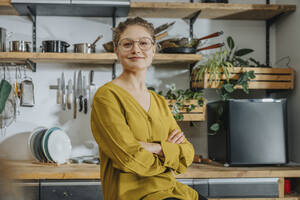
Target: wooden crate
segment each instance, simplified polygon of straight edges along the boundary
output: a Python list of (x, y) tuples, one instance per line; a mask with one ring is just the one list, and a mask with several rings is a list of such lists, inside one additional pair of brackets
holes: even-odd
[[(182, 121), (205, 121), (206, 105), (204, 101), (203, 106), (198, 106), (197, 100), (188, 100), (184, 102), (184, 106), (185, 104), (187, 106), (192, 104), (197, 105), (195, 109), (188, 113), (187, 111), (186, 113), (186, 109), (180, 110), (180, 113), (183, 114), (184, 118)], [(175, 102), (175, 100), (167, 100), (170, 108), (172, 107), (172, 106)]]
[[(229, 68), (230, 78), (237, 80), (241, 72), (251, 71), (253, 70), (255, 74), (256, 78), (249, 81), (249, 89), (293, 89), (294, 85), (294, 70), (291, 68), (259, 68), (243, 67), (245, 68), (237, 67)], [(219, 82), (212, 81), (210, 85), (209, 81), (210, 73), (206, 72), (202, 81), (195, 81), (194, 77), (192, 77), (192, 88), (221, 88), (222, 84), (226, 79), (225, 73), (221, 73), (221, 77)]]

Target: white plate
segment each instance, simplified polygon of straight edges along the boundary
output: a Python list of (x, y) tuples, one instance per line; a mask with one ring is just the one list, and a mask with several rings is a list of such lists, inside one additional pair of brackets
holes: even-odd
[(55, 130), (61, 129), (57, 127), (53, 127), (49, 129), (48, 129), (46, 133), (44, 135), (42, 139), (42, 143), (41, 141), (42, 144), (41, 144), (43, 152), (48, 161), (53, 162), (53, 160), (49, 154), (47, 147), (46, 149), (46, 144), (48, 140), (50, 134)]
[(72, 148), (71, 142), (67, 134), (63, 131), (59, 129), (55, 130), (53, 130), (49, 136), (47, 141), (46, 142), (45, 148), (47, 149), (49, 154), (53, 161), (59, 164), (63, 164), (63, 163), (67, 162), (70, 157)]
[(38, 127), (34, 129), (31, 133), (28, 139), (27, 143), (27, 147), (28, 149), (31, 153), (34, 158), (38, 160), (35, 154), (34, 147), (34, 140), (35, 138), (39, 133), (45, 129), (48, 129), (45, 127)]

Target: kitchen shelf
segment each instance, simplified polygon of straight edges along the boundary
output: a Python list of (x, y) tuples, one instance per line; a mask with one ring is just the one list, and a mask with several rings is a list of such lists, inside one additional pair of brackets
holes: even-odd
[[(112, 64), (117, 61), (117, 56), (113, 53), (97, 53), (93, 54), (73, 53), (42, 53), (20, 52), (0, 52), (0, 62), (7, 62), (20, 63), (25, 61), (30, 60), (37, 63), (51, 62), (60, 63), (82, 63), (103, 64)], [(194, 63), (202, 59), (202, 55), (198, 54), (161, 54), (157, 53), (154, 58), (153, 64), (165, 64), (188, 63)]]
[[(262, 68), (242, 67), (244, 68), (238, 67), (229, 68), (230, 79), (238, 80), (240, 72), (252, 71), (253, 70), (256, 77), (248, 82), (249, 86), (249, 89), (293, 89), (294, 85), (294, 70), (291, 68)], [(204, 75), (203, 81), (196, 81), (192, 77), (192, 88), (221, 88), (223, 83), (226, 79), (226, 77), (222, 72), (221, 78), (219, 82), (215, 82), (209, 83), (210, 73), (206, 72)]]
[(128, 16), (130, 5), (130, 0), (116, 0), (112, 1), (106, 0), (66, 0), (46, 1), (38, 0), (34, 1), (22, 0), (11, 0), (11, 3), (21, 16), (26, 16), (30, 15), (29, 9), (37, 16), (66, 16), (89, 17), (124, 17)]
[[(206, 111), (206, 106), (205, 104), (202, 106), (196, 106), (196, 108), (190, 112), (188, 114), (185, 109), (181, 110), (180, 111), (181, 114), (183, 114), (184, 119), (180, 121), (205, 121)], [(198, 105), (198, 100), (185, 100), (183, 104), (187, 106), (192, 104), (194, 105)], [(167, 100), (170, 108), (171, 107), (175, 102), (175, 100)]]
[(18, 13), (12, 5), (11, 6), (10, 0), (0, 0), (0, 15), (18, 15)]
[(296, 5), (286, 5), (274, 4), (270, 5), (262, 4), (238, 4), (206, 3), (194, 3), (164, 2), (131, 2), (129, 14), (130, 17), (137, 16), (143, 17), (162, 18), (189, 18), (194, 15), (197, 11), (202, 10), (198, 18), (217, 19), (225, 19), (248, 20), (267, 20), (282, 14), (292, 12), (296, 10)]

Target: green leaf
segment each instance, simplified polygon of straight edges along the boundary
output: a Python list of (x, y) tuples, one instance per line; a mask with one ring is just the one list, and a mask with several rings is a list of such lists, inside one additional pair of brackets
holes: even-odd
[(252, 71), (254, 70), (250, 71), (249, 70), (248, 75), (250, 79), (254, 79), (256, 77), (254, 71)]
[(253, 52), (255, 50), (245, 48), (244, 49), (240, 49), (236, 51), (235, 51), (234, 55), (237, 56), (241, 57), (242, 56), (246, 55)]
[(218, 132), (220, 128), (220, 127), (219, 123), (215, 123), (211, 125), (210, 128), (211, 131)]
[(227, 43), (229, 48), (232, 50), (233, 50), (235, 46), (233, 38), (230, 36), (227, 38)]
[(224, 89), (229, 93), (232, 93), (234, 90), (233, 84), (229, 83), (225, 83), (227, 84), (223, 84)]

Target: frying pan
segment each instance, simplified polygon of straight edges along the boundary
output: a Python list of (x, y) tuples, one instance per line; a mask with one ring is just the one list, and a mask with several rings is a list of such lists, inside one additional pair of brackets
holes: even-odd
[(182, 47), (197, 48), (202, 40), (209, 39), (215, 37), (217, 37), (223, 34), (223, 31), (219, 31), (221, 32), (216, 32), (208, 35), (201, 38), (172, 38), (164, 40), (160, 42), (159, 43), (159, 48), (160, 46), (162, 50), (166, 48), (177, 48)]
[(197, 49), (192, 47), (175, 47), (165, 48), (160, 51), (163, 53), (179, 53), (190, 54), (194, 54), (200, 51), (205, 50), (217, 48), (224, 46), (224, 43), (219, 43), (205, 47)]

